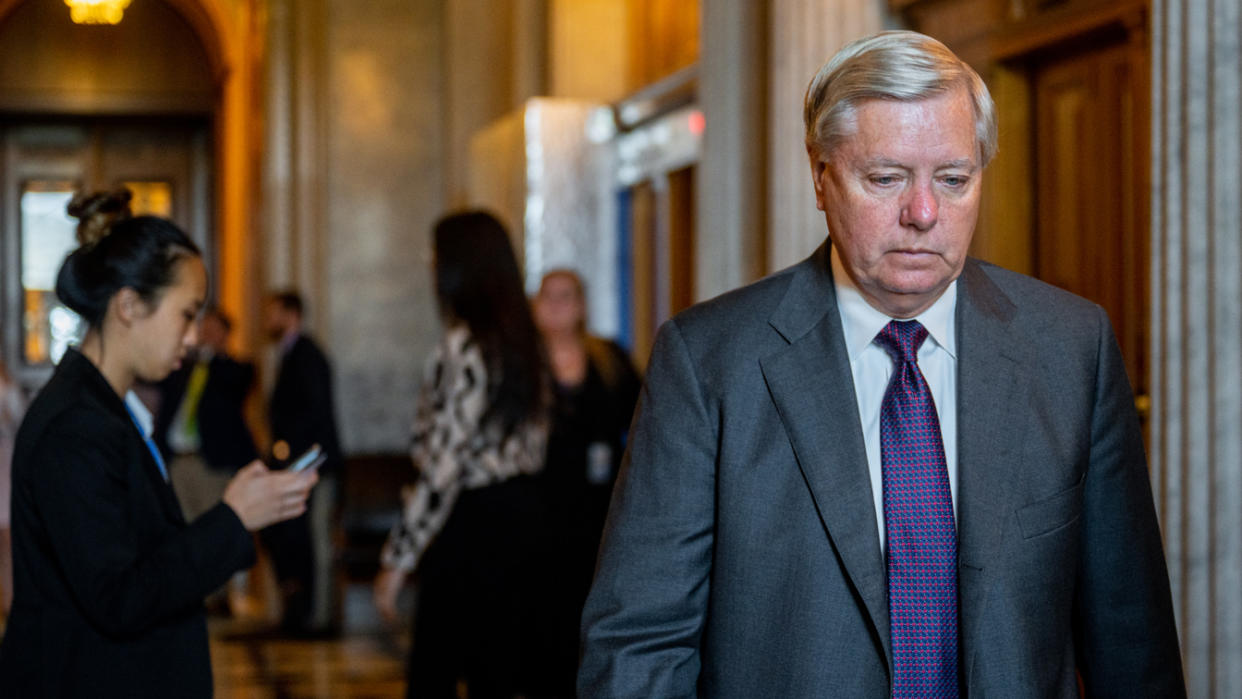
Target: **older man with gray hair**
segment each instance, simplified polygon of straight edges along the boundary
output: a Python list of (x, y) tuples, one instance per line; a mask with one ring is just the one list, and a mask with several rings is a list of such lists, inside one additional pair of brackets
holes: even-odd
[(818, 208), (825, 212), (829, 240), (804, 263), (690, 309), (663, 325), (656, 342), (583, 621), (584, 651), (578, 689), (584, 697), (1051, 697), (1092, 696), (1178, 697), (1185, 695), (1167, 575), (1132, 394), (1108, 318), (1101, 307), (1050, 286), (967, 257), (979, 207), (983, 169), (997, 149), (992, 99), (980, 77), (939, 42), (914, 32), (886, 32), (848, 44), (814, 77), (805, 99), (807, 149)]

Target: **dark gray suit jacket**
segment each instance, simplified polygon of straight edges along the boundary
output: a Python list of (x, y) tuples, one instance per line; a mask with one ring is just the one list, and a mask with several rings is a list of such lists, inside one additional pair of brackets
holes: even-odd
[[(889, 694), (891, 655), (886, 585), (863, 439), (825, 245), (804, 263), (682, 313), (660, 329), (615, 495), (596, 576), (584, 616), (584, 655), (578, 686), (583, 697), (885, 697)], [(1184, 696), (1184, 690), (1167, 575), (1132, 394), (1108, 319), (1100, 307), (1037, 281), (971, 259), (960, 277), (957, 300), (960, 657), (963, 693), (973, 697), (1077, 697), (1080, 672), (1089, 696)]]

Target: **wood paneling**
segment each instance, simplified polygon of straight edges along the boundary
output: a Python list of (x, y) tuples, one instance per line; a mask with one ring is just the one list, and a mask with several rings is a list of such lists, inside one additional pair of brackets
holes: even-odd
[(629, 228), (632, 266), (631, 295), (631, 326), (633, 333), (631, 352), (640, 370), (644, 368), (654, 341), (656, 324), (659, 317), (657, 286), (659, 282), (657, 243), (657, 193), (650, 182), (643, 182), (631, 189)]
[(998, 109), (1001, 126), (998, 133), (998, 154), (984, 172), (984, 195), (982, 199), (979, 223), (972, 243), (971, 254), (1017, 272), (1034, 275), (1034, 243), (1031, 223), (1034, 219), (1035, 193), (1034, 185), (1035, 157), (1032, 145), (1034, 131), (1029, 72), (1025, 67), (994, 64), (986, 78)]
[(632, 89), (640, 89), (698, 61), (700, 47), (700, 0), (628, 0), (631, 28), (629, 53), (630, 59), (630, 85)]
[(688, 166), (644, 181), (629, 189), (629, 211), (627, 230), (631, 258), (630, 304), (632, 336), (631, 354), (639, 368), (644, 368), (658, 329), (663, 322), (695, 302), (696, 271), (695, 266), (695, 166)]
[(669, 173), (669, 246), (668, 251), (670, 276), (669, 297), (669, 314), (675, 314), (691, 305), (695, 300), (695, 179), (695, 167), (691, 166)]
[(1050, 59), (1037, 67), (1033, 77), (1036, 111), (1036, 155), (1037, 213), (1035, 259), (1035, 276), (1100, 303), (1107, 311), (1117, 331), (1132, 383), (1143, 393), (1146, 382), (1149, 239), (1145, 169), (1146, 138), (1134, 106), (1145, 96), (1136, 94), (1135, 63), (1128, 44), (1116, 43)]

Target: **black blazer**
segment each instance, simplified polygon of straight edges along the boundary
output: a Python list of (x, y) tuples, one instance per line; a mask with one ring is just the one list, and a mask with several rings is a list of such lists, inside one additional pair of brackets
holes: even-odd
[(289, 444), (291, 458), (295, 458), (315, 443), (320, 443), (327, 457), (319, 473), (338, 474), (342, 460), (335, 418), (331, 371), (327, 357), (315, 342), (305, 335), (300, 335), (282, 358), (269, 405), (269, 411), (273, 442), (283, 440)]
[[(200, 454), (208, 466), (214, 469), (233, 472), (258, 457), (254, 439), (244, 419), (244, 402), (254, 382), (255, 370), (252, 364), (238, 361), (223, 355), (217, 354), (209, 360), (207, 378), (197, 411), (197, 417), (201, 441)], [(167, 436), (184, 396), (194, 363), (189, 361), (160, 384), (161, 402), (154, 423), (155, 438), (166, 459), (172, 455)]]
[(120, 398), (88, 359), (70, 349), (27, 413), (17, 436), (12, 473), (12, 539), (15, 574), (15, 600), (0, 654), (0, 697), (212, 697), (212, 680), (202, 598), (255, 559), (252, 539), (230, 507), (221, 503), (188, 526), (175, 499)]

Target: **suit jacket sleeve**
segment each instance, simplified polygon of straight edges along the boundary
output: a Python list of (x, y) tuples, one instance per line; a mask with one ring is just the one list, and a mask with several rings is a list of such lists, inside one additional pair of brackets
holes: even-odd
[(101, 422), (85, 423), (80, 421), (49, 431), (35, 456), (47, 476), (31, 480), (35, 499), (44, 505), (40, 514), (47, 531), (51, 553), (84, 616), (104, 635), (120, 638), (137, 637), (168, 618), (194, 611), (209, 592), (224, 583), (234, 571), (253, 563), (253, 541), (231, 508), (221, 503), (181, 530), (169, 522), (169, 534), (154, 547), (143, 547), (130, 502), (144, 484), (131, 482), (129, 462), (133, 454), (126, 447), (127, 435), (108, 433)]
[(1083, 525), (1079, 584), (1074, 611), (1078, 663), (1088, 696), (1185, 696), (1185, 691), (1162, 542), (1154, 510), (1148, 471), (1131, 388), (1107, 317), (1100, 308), (1099, 353), (1089, 461), (1083, 483)]
[(675, 320), (664, 324), (656, 340), (631, 439), (614, 494), (595, 579), (583, 616), (584, 653), (579, 678), (580, 697), (694, 697), (700, 669), (700, 643), (706, 617), (711, 570), (715, 511), (714, 485), (718, 421), (695, 371), (694, 363)]
[(311, 409), (314, 435), (318, 439), (323, 440), (323, 448), (335, 459), (338, 449), (335, 436), (336, 431), (330, 367), (325, 357), (318, 355), (306, 358), (304, 367), (306, 398)]
[(300, 357), (297, 372), (303, 392), (302, 398), (306, 401), (304, 416), (307, 422), (294, 428), (293, 434), (302, 433), (294, 453), (299, 453), (315, 442), (319, 442), (327, 455), (328, 461), (323, 470), (334, 471), (339, 467), (342, 459), (336, 427), (335, 407), (333, 397), (331, 368), (326, 356), (316, 346), (313, 351), (304, 351)]
[(328, 459), (320, 469), (321, 474), (339, 473), (343, 459), (337, 434), (333, 398), (331, 368), (327, 358), (309, 337), (301, 337), (283, 358), (269, 407), (273, 441), (283, 440), (290, 446), (290, 458), (294, 458), (315, 443), (319, 443)]

